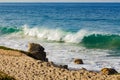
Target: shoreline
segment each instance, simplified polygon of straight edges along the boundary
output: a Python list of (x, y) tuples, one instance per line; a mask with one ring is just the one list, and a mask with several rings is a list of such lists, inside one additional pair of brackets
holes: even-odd
[[(60, 66), (55, 67), (54, 64), (55, 63), (50, 62), (46, 62), (39, 60), (34, 59), (31, 57), (26, 55), (24, 51), (17, 50), (9, 48), (4, 47), (0, 47), (0, 71), (5, 72), (7, 74), (8, 74), (18, 80), (34, 80), (32, 79), (37, 80), (61, 80), (59, 79), (64, 80), (104, 80), (102, 79), (107, 80), (120, 80), (120, 76), (119, 74), (117, 75), (104, 75), (98, 72), (89, 71), (85, 69), (75, 70), (71, 70), (58, 67)], [(27, 51), (26, 53), (28, 53)]]

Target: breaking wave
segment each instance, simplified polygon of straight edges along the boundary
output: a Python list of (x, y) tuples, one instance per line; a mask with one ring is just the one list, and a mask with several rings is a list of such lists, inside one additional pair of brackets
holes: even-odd
[(58, 42), (73, 43), (79, 44), (84, 46), (88, 48), (106, 48), (113, 49), (120, 48), (120, 35), (116, 34), (110, 34), (100, 33), (92, 32), (82, 29), (77, 32), (71, 32), (60, 29), (54, 29), (42, 28), (36, 27), (30, 28), (29, 26), (25, 25), (23, 26), (21, 27), (23, 28), (17, 29), (19, 28), (7, 27), (0, 27), (0, 34), (5, 34), (16, 33), (20, 32), (24, 33), (22, 35), (26, 36), (35, 37), (42, 40), (53, 41)]

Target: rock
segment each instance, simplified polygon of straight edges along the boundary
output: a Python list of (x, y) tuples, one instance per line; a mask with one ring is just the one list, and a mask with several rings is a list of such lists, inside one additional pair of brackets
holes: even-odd
[(118, 73), (115, 69), (109, 68), (102, 68), (104, 69), (100, 69), (102, 70), (99, 72), (105, 75), (109, 75), (113, 74)]
[(60, 68), (68, 69), (68, 65), (59, 65)]
[(83, 63), (82, 59), (74, 59), (74, 63), (79, 64), (83, 64)]
[(43, 52), (44, 50), (44, 48), (39, 44), (33, 43), (29, 43), (28, 46), (28, 51), (30, 52), (34, 52), (32, 53), (37, 52), (41, 52), (39, 51)]
[(48, 59), (46, 57), (46, 52), (44, 52), (44, 48), (39, 44), (33, 43), (29, 43), (28, 52), (30, 53), (28, 55), (36, 59), (44, 61), (48, 61)]
[(55, 67), (66, 69), (68, 69), (68, 65), (59, 65), (52, 63), (54, 62), (48, 62)]

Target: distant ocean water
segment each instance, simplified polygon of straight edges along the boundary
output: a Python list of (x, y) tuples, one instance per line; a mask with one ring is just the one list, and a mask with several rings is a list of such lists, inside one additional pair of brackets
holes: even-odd
[[(83, 67), (88, 69), (89, 70), (95, 70), (97, 71), (104, 67), (111, 67), (117, 69), (120, 73), (120, 19), (120, 3), (0, 3), (0, 45), (2, 45), (14, 48), (25, 50), (27, 50), (27, 44), (30, 42), (34, 42), (42, 44), (45, 48), (49, 59), (57, 64), (66, 64), (71, 68), (79, 68)], [(74, 58), (82, 58), (85, 64), (83, 65), (76, 65), (72, 62)]]

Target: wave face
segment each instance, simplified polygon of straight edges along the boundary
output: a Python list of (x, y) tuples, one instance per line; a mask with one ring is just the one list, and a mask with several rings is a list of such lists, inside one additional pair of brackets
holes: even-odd
[(20, 31), (20, 29), (13, 27), (0, 27), (0, 33), (1, 35), (6, 34), (8, 34), (18, 32)]
[(91, 34), (93, 35), (86, 36), (82, 39), (82, 43), (85, 47), (92, 48), (101, 48), (114, 49), (120, 49), (120, 36), (119, 35), (115, 35), (107, 34), (106, 35), (102, 34)]

